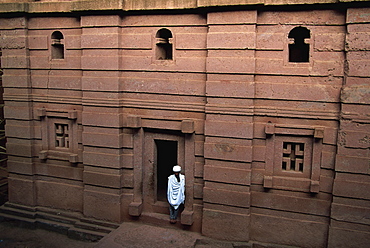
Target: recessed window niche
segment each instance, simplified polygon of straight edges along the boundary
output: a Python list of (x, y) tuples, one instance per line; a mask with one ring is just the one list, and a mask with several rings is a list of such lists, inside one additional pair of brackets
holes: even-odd
[(269, 188), (318, 193), (319, 191), (322, 145), (325, 128), (312, 126), (292, 126), (280, 124), (267, 123), (265, 128), (266, 138), (266, 149), (270, 152), (266, 154), (266, 160), (264, 180), (264, 187)]
[(155, 57), (156, 55), (156, 60), (173, 60), (173, 36), (171, 31), (165, 28), (161, 28), (163, 29), (158, 30), (156, 34), (156, 52)]
[(304, 27), (294, 27), (289, 33), (288, 38), (290, 39), (289, 50), (289, 62), (293, 62), (300, 63), (309, 62), (309, 57), (310, 45), (306, 42), (310, 37), (310, 30)]
[(63, 34), (59, 31), (56, 31), (52, 33), (51, 38), (51, 58), (54, 59), (64, 59), (64, 38)]
[(75, 110), (68, 111), (47, 109), (45, 108), (36, 109), (36, 116), (38, 116), (41, 125), (42, 147), (41, 151), (39, 153), (39, 158), (44, 162), (48, 159), (52, 159), (68, 161), (75, 164), (81, 161), (81, 153), (78, 148), (78, 134), (77, 111)]

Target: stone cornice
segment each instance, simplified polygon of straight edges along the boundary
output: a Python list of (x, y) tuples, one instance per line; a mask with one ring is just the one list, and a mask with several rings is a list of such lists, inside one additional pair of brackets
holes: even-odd
[(261, 5), (268, 6), (301, 5), (345, 3), (370, 2), (369, 0), (285, 0), (158, 0), (154, 1), (144, 0), (87, 0), (65, 1), (27, 1), (22, 2), (9, 0), (0, 0), (0, 13), (67, 13), (89, 11), (127, 11), (150, 10), (162, 10), (175, 9), (179, 10), (184, 9), (194, 9), (207, 7), (238, 6), (246, 6)]

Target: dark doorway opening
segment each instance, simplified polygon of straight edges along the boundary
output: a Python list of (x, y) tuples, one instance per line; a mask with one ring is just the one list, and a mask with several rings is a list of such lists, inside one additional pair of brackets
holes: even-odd
[(173, 166), (177, 164), (178, 158), (177, 154), (178, 154), (178, 141), (159, 140), (155, 140), (157, 151), (157, 172), (156, 170), (157, 178), (157, 201), (167, 201), (167, 188), (168, 176), (172, 175), (172, 170)]

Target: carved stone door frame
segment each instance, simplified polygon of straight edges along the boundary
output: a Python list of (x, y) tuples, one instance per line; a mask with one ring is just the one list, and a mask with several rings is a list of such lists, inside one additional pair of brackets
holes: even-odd
[(192, 225), (194, 212), (193, 208), (194, 200), (194, 177), (195, 155), (195, 139), (194, 122), (191, 120), (182, 120), (178, 130), (171, 130), (157, 129), (153, 128), (149, 129), (142, 127), (141, 122), (141, 118), (136, 116), (128, 119), (128, 127), (137, 129), (133, 134), (134, 146), (133, 163), (134, 177), (133, 201), (129, 204), (129, 215), (139, 217), (143, 211), (160, 212), (163, 206), (163, 202), (156, 202), (156, 188), (146, 185), (150, 182), (154, 184), (154, 180), (148, 180), (154, 176), (153, 172), (156, 165), (150, 163), (154, 161), (155, 155), (155, 139), (177, 141), (179, 146), (178, 151), (178, 163), (182, 166), (186, 181), (185, 196), (185, 208), (181, 215), (181, 223), (185, 225)]
[(156, 141), (160, 140), (163, 141), (175, 141), (177, 144), (177, 162), (183, 169), (185, 172), (185, 146), (184, 137), (181, 133), (177, 134), (173, 134), (158, 132), (152, 132), (148, 131), (150, 132), (145, 132), (144, 143), (143, 166), (143, 212), (163, 213), (163, 208), (168, 209), (168, 205), (167, 202), (159, 201), (157, 199), (157, 166), (159, 166), (157, 162), (157, 150)]

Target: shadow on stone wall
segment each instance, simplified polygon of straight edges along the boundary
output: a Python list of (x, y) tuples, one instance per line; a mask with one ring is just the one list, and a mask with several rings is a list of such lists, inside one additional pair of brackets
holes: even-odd
[[(3, 73), (1, 65), (1, 58), (0, 60), (0, 205), (4, 204), (8, 199), (8, 183), (7, 158), (5, 145), (6, 143), (5, 130), (4, 109), (3, 93), (2, 80), (2, 75)], [(1, 49), (0, 51), (0, 59), (2, 54)]]

